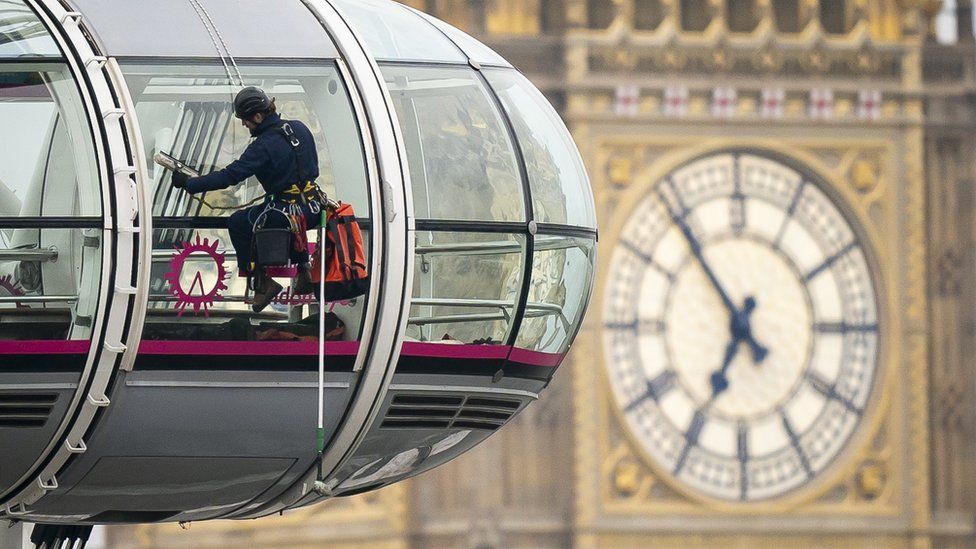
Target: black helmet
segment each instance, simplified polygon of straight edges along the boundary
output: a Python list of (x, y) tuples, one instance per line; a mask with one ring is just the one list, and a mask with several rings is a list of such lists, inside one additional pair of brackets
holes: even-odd
[(273, 102), (263, 90), (259, 88), (251, 86), (245, 88), (238, 93), (234, 100), (234, 110), (236, 118), (247, 119), (258, 113), (266, 113), (271, 109)]

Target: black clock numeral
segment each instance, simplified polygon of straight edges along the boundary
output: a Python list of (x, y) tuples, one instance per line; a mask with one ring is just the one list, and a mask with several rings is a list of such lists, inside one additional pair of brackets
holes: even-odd
[(657, 402), (671, 390), (675, 387), (676, 377), (676, 373), (671, 370), (666, 370), (653, 379), (648, 381), (646, 387), (646, 391), (640, 396), (625, 407), (625, 412), (628, 413), (637, 408), (647, 400), (652, 399)]
[(814, 324), (813, 328), (816, 333), (837, 334), (845, 335), (849, 333), (868, 333), (877, 332), (879, 328), (877, 323), (869, 324), (849, 324), (845, 322), (819, 322)]
[(814, 476), (814, 472), (806, 455), (801, 445), (798, 437), (793, 429), (785, 412), (781, 411), (780, 413), (783, 427), (807, 475), (811, 480)]
[(823, 379), (820, 375), (813, 371), (806, 371), (806, 377), (812, 388), (829, 400), (833, 400), (838, 402), (851, 412), (859, 416), (864, 412), (847, 398), (836, 391), (836, 384), (830, 383)]
[(703, 411), (699, 408), (695, 413), (687, 430), (684, 435), (685, 439), (685, 443), (675, 466), (673, 474), (678, 475), (684, 467), (689, 453), (692, 448), (697, 445), (700, 436), (703, 428), (706, 422), (706, 417)]
[(795, 213), (803, 194), (807, 181), (804, 179), (798, 184), (793, 196), (787, 209), (782, 223), (773, 241), (773, 245), (776, 249), (780, 248), (782, 239), (786, 231), (787, 226)]
[(739, 461), (740, 471), (740, 500), (744, 501), (747, 499), (748, 483), (748, 468), (747, 466), (749, 458), (748, 438), (749, 432), (747, 425), (743, 422), (739, 422), (737, 436), (737, 456)]
[(654, 260), (653, 256), (645, 252), (636, 244), (625, 239), (621, 241), (621, 246), (632, 254), (645, 265), (653, 269), (665, 277), (672, 283), (675, 279), (676, 274), (666, 269)]
[(604, 328), (608, 330), (620, 332), (629, 332), (649, 334), (661, 334), (667, 329), (664, 321), (657, 319), (640, 319), (638, 320), (622, 322), (608, 322), (604, 324)]
[(832, 266), (837, 261), (856, 248), (858, 243), (854, 242), (851, 242), (835, 253), (826, 259), (819, 265), (810, 271), (804, 278), (804, 282), (809, 282), (824, 271)]
[(746, 222), (745, 196), (742, 191), (741, 178), (741, 174), (740, 155), (736, 154), (733, 157), (733, 167), (732, 171), (734, 191), (731, 197), (730, 210), (729, 214), (730, 218), (730, 225), (735, 235), (741, 235), (744, 229)]

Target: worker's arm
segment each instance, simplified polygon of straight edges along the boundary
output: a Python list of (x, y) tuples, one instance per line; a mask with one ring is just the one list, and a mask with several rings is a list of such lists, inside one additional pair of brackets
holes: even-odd
[(196, 193), (227, 188), (237, 184), (252, 176), (269, 160), (267, 152), (264, 147), (256, 141), (251, 143), (240, 157), (225, 168), (200, 177), (186, 179), (185, 188), (187, 192)]

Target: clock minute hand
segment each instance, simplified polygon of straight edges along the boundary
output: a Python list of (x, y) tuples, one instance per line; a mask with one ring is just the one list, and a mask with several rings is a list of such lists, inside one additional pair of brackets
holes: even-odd
[(692, 252), (705, 272), (712, 285), (716, 289), (729, 313), (734, 316), (738, 314), (738, 310), (725, 290), (717, 278), (704, 256), (700, 244), (693, 234), (691, 230), (680, 216), (672, 215), (673, 219), (680, 228), (691, 249)]

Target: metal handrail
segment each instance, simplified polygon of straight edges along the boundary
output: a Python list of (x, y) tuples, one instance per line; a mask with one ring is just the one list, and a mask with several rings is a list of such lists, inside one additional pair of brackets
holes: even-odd
[[(517, 241), (505, 240), (504, 241), (419, 245), (415, 246), (415, 254), (420, 255), (484, 255), (510, 253), (520, 253), (523, 248), (523, 244)], [(578, 247), (575, 240), (571, 237), (545, 235), (537, 236), (534, 242), (535, 251), (546, 251)]]
[(78, 301), (78, 295), (51, 295), (47, 296), (41, 295), (37, 295), (33, 296), (0, 296), (0, 303), (70, 303)]
[(0, 261), (29, 261), (40, 262), (57, 261), (60, 252), (54, 247), (43, 249), (8, 249), (0, 250)]

